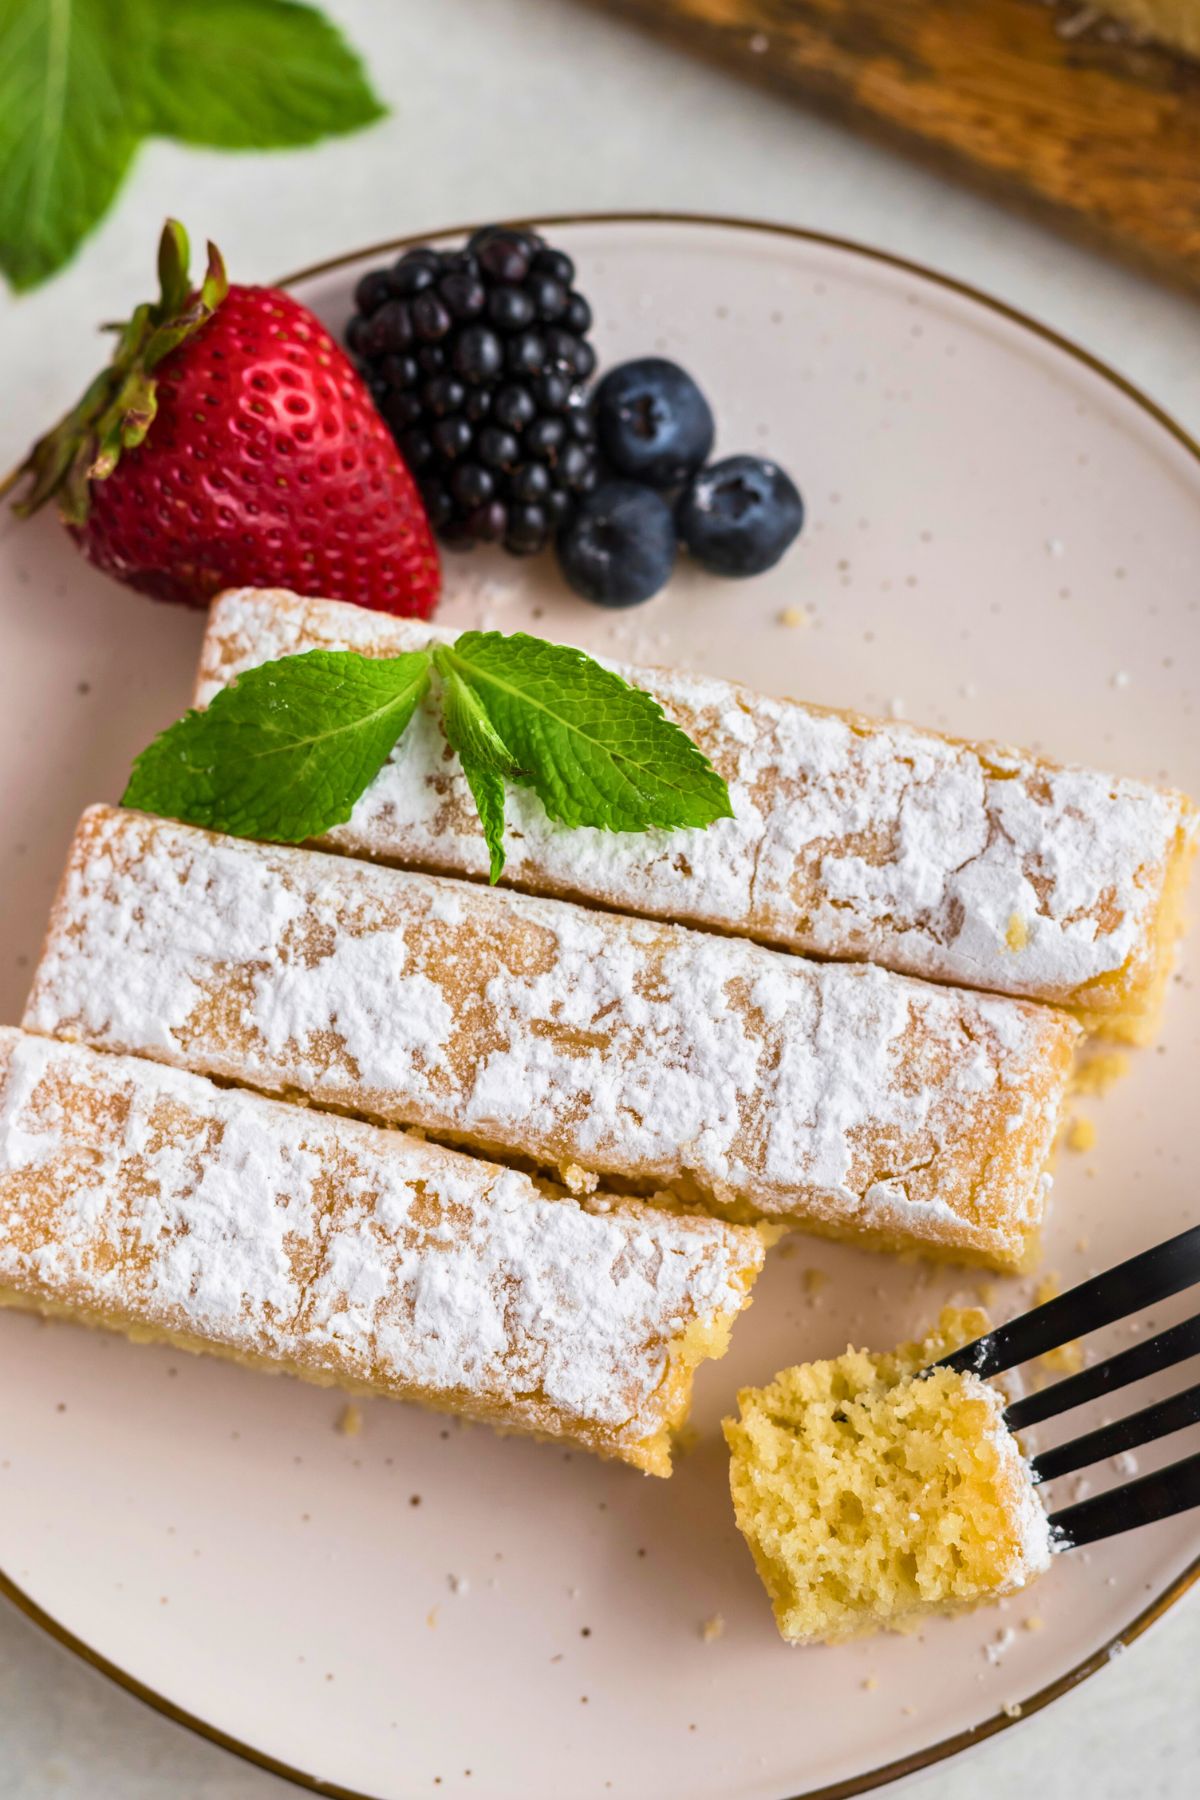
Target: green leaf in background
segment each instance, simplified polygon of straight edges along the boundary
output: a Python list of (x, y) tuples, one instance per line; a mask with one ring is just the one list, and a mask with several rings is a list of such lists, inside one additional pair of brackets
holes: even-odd
[(429, 684), (431, 657), (423, 650), (375, 661), (353, 653), (314, 650), (250, 669), (217, 695), (206, 712), (190, 711), (152, 743), (136, 760), (122, 804), (237, 836), (294, 844), (318, 836), (350, 818), (353, 807), (409, 724)]
[(17, 290), (31, 288), (61, 267), (110, 206), (141, 139), (156, 135), (232, 150), (295, 147), (369, 124), (383, 115), (357, 58), (323, 14), (297, 0), (0, 0), (0, 267)]
[(335, 29), (319, 12), (294, 0), (160, 0), (156, 7), (156, 54), (151, 64), (150, 131), (191, 143), (237, 150), (303, 146), (329, 134), (346, 132), (373, 123), (384, 115), (358, 62)]
[(439, 646), (432, 654), (442, 682), (442, 711), (447, 740), (457, 753), (478, 811), (489, 853), (491, 884), (497, 883), (504, 867), (505, 779), (518, 779), (521, 772), (492, 724), (478, 697), (453, 669), (446, 647)]
[(437, 652), (439, 673), (456, 672), (477, 697), (521, 774), (513, 777), (534, 789), (550, 817), (570, 827), (587, 826), (617, 831), (643, 831), (650, 828), (703, 827), (732, 814), (727, 786), (689, 736), (667, 719), (656, 700), (578, 650), (521, 634), (467, 632)]
[(144, 0), (0, 0), (0, 265), (16, 289), (30, 288), (60, 266), (112, 203), (143, 131), (129, 104), (129, 94), (146, 80), (147, 50), (141, 34)]

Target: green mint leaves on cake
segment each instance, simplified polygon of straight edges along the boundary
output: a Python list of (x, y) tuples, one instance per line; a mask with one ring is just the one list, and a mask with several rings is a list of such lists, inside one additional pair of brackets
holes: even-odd
[(384, 114), (356, 57), (335, 27), (313, 6), (290, 0), (0, 0), (0, 268), (17, 291), (34, 287), (61, 268), (111, 205), (144, 137), (169, 137), (186, 144), (232, 150), (291, 148), (366, 126)]
[(217, 694), (206, 711), (190, 711), (139, 755), (123, 798), (125, 805), (237, 836), (294, 844), (312, 839), (345, 822), (405, 731), (435, 677), (440, 687), (441, 723), (473, 794), (489, 853), (492, 883), (503, 872), (505, 783), (531, 787), (550, 818), (564, 825), (625, 832), (704, 827), (733, 813), (726, 784), (687, 735), (664, 715), (655, 699), (575, 649), (519, 634), (466, 632), (453, 643), (382, 660), (344, 651), (310, 651), (253, 668)]
[(430, 657), (423, 651), (379, 661), (351, 653), (314, 650), (255, 667), (218, 695), (206, 712), (190, 711), (161, 735), (136, 759), (123, 804), (233, 835), (277, 842), (300, 842), (347, 821), (357, 799), (378, 772), (411, 719), (430, 682)]

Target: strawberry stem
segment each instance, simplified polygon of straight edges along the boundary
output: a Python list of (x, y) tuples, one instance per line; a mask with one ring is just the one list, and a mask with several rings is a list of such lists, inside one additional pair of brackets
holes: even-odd
[(189, 241), (183, 225), (171, 218), (165, 224), (158, 250), (159, 301), (138, 305), (128, 322), (103, 328), (120, 333), (111, 363), (94, 379), (79, 402), (33, 448), (26, 459), (0, 483), (0, 499), (26, 481), (27, 490), (12, 510), (26, 518), (52, 498), (56, 499), (64, 522), (79, 526), (87, 520), (91, 482), (106, 479), (118, 465), (122, 453), (140, 446), (153, 424), (158, 402), (153, 371), (183, 342), (206, 324), (228, 293), (228, 279), (220, 252), (209, 242), (206, 274), (199, 290), (192, 291), (189, 280)]

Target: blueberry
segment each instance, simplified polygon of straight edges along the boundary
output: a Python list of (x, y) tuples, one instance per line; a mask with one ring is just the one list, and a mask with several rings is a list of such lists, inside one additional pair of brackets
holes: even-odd
[(629, 481), (613, 479), (604, 482), (580, 500), (577, 510), (558, 534), (557, 545), (560, 564), (570, 586), (588, 600), (613, 608), (634, 605), (647, 600), (664, 586), (671, 574), (676, 552), (675, 522), (667, 501), (651, 489)]
[(773, 462), (750, 455), (734, 455), (708, 467), (695, 476), (679, 500), (678, 525), (681, 540), (700, 564), (713, 573), (734, 577), (752, 576), (772, 568), (799, 534), (805, 517), (802, 499), (790, 477)]
[(486, 419), (491, 411), (493, 396), (492, 390), (487, 387), (473, 387), (467, 391), (463, 409), (464, 415), (472, 423), (478, 423)]
[(714, 438), (714, 420), (707, 402), (693, 380), (675, 364), (663, 358), (647, 358), (622, 364), (605, 375), (596, 393), (596, 416), (600, 440), (607, 458), (620, 473), (662, 489), (680, 484), (702, 465), (710, 453)]

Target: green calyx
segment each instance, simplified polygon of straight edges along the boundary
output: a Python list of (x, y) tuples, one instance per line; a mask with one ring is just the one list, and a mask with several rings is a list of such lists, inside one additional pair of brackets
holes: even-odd
[(77, 526), (87, 522), (91, 482), (109, 477), (124, 451), (142, 444), (153, 422), (157, 406), (155, 370), (167, 356), (208, 321), (228, 293), (228, 279), (220, 252), (209, 242), (206, 276), (197, 291), (189, 285), (189, 242), (182, 224), (168, 219), (163, 231), (158, 252), (159, 301), (140, 305), (126, 323), (109, 328), (120, 333), (112, 361), (92, 382), (81, 399), (48, 434), (39, 439), (24, 462), (0, 483), (0, 499), (26, 480), (30, 485), (13, 510), (26, 518), (54, 497), (65, 522)]

